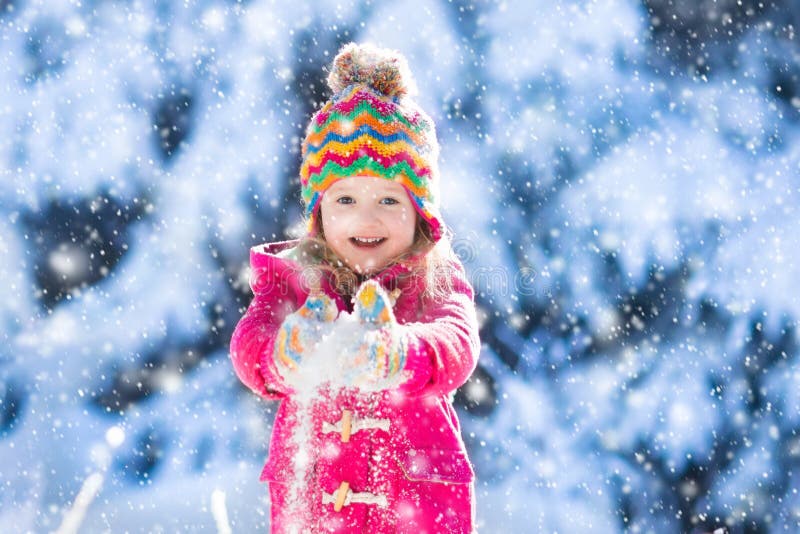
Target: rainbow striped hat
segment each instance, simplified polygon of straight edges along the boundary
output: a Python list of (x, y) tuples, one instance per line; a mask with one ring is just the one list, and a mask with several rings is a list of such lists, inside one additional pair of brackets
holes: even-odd
[(435, 242), (441, 238), (444, 226), (438, 206), (438, 146), (433, 121), (409, 98), (415, 91), (405, 59), (399, 52), (349, 42), (337, 54), (327, 81), (334, 95), (311, 119), (303, 142), (300, 178), (308, 233), (313, 234), (320, 201), (324, 192), (337, 179), (358, 175), (379, 177), (398, 182), (404, 186), (417, 211), (429, 225)]

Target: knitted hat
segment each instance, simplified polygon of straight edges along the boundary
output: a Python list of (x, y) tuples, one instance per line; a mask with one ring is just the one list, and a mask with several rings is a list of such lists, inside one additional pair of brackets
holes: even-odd
[(352, 43), (343, 46), (334, 60), (327, 81), (334, 95), (312, 118), (302, 144), (301, 187), (309, 234), (313, 234), (320, 201), (324, 192), (338, 179), (359, 175), (378, 177), (397, 182), (403, 185), (417, 211), (429, 225), (434, 241), (439, 241), (444, 227), (438, 206), (438, 146), (433, 121), (411, 99), (416, 90), (405, 59), (400, 52)]

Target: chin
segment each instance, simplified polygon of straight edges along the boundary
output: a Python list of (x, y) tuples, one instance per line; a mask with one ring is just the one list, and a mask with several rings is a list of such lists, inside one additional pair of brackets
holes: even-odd
[(357, 273), (363, 275), (371, 275), (376, 273), (380, 271), (383, 267), (379, 264), (372, 264), (365, 266), (361, 266), (360, 264), (356, 264), (352, 269)]

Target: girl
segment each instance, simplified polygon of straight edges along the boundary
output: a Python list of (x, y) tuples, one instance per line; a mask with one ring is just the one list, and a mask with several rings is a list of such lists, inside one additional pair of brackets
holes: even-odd
[(250, 250), (252, 301), (231, 338), (231, 356), (237, 376), (259, 396), (281, 401), (274, 423), (267, 462), (260, 477), (270, 485), (272, 532), (472, 533), (474, 516), (473, 470), (468, 460), (451, 398), (476, 367), (480, 345), (472, 288), (449, 242), (437, 203), (438, 147), (432, 120), (412, 102), (413, 88), (404, 57), (393, 51), (350, 43), (338, 52), (327, 80), (334, 96), (312, 118), (302, 145), (301, 184), (308, 231), (301, 239), (255, 246)]

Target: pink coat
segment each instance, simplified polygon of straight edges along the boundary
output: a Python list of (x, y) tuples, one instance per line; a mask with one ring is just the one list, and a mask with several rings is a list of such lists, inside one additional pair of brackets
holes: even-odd
[[(389, 291), (398, 287), (401, 292), (394, 305), (395, 318), (412, 337), (406, 368), (414, 377), (399, 389), (367, 394), (348, 390), (331, 392), (311, 409), (312, 435), (305, 452), (311, 454), (310, 478), (298, 498), (305, 513), (299, 532), (442, 533), (470, 533), (474, 527), (474, 476), (460, 433), (460, 427), (450, 395), (467, 380), (476, 365), (480, 347), (473, 292), (459, 261), (453, 259), (449, 275), (453, 277), (454, 289), (449, 298), (436, 302), (421, 298), (421, 279), (400, 275), (408, 268), (396, 263), (375, 277)], [(292, 433), (298, 420), (297, 404), (277, 370), (271, 353), (276, 333), (284, 317), (302, 305), (308, 294), (295, 261), (275, 254), (293, 246), (297, 241), (282, 241), (253, 247), (250, 251), (252, 302), (233, 333), (230, 349), (235, 372), (248, 387), (263, 398), (281, 400), (273, 427), (268, 458), (260, 479), (270, 483), (272, 532), (288, 532), (299, 517), (289, 501), (293, 458), (300, 452), (292, 442)], [(329, 501), (345, 481), (354, 495), (337, 513)], [(352, 311), (352, 305), (335, 292), (325, 280), (322, 287), (341, 310)], [(340, 431), (346, 410), (354, 423), (348, 440)], [(360, 502), (356, 494), (369, 495), (384, 502)], [(358, 428), (358, 422), (366, 422), (366, 428)]]

